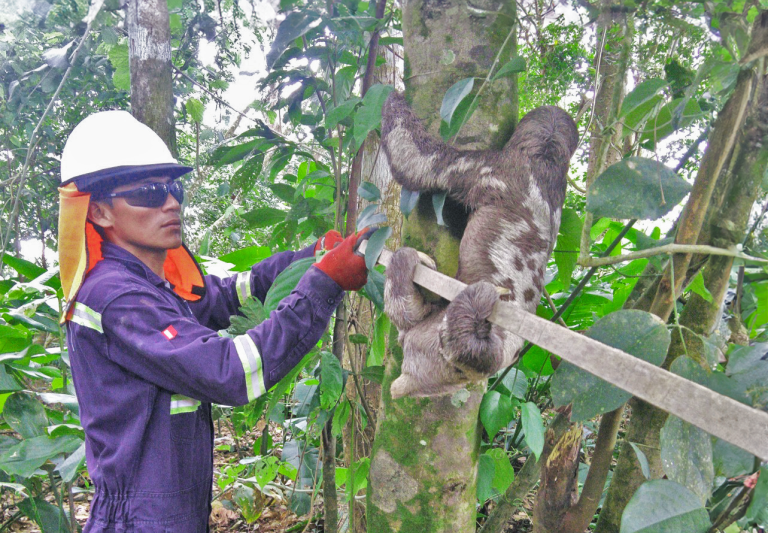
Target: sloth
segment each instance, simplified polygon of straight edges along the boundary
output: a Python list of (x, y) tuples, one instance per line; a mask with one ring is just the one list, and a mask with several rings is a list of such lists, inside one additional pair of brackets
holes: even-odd
[(554, 106), (542, 106), (527, 113), (519, 123), (510, 139), (501, 150), (458, 150), (430, 136), (399, 93), (391, 92), (383, 107), (381, 145), (395, 180), (408, 190), (435, 193), (444, 191), (469, 214), (460, 245), (457, 278), (469, 286), (451, 303), (427, 301), (413, 282), (415, 268), (421, 261), (434, 269), (434, 264), (411, 248), (402, 248), (395, 253), (387, 270), (385, 286), (385, 311), (398, 330), (403, 353), (402, 373), (391, 385), (392, 398), (434, 396), (455, 392), (470, 382), (483, 379), (516, 362), (524, 340), (487, 321), (497, 301), (506, 301), (534, 313), (543, 289), (546, 265), (556, 242), (565, 195), (569, 161), (577, 146), (578, 135), (574, 120), (564, 111)]

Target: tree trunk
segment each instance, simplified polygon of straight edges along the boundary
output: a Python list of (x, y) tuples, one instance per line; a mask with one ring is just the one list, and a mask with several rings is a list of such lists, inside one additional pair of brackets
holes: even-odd
[[(393, 328), (385, 368), (381, 408), (372, 457), (368, 498), (368, 531), (374, 533), (398, 531), (426, 533), (475, 531), (477, 466), (482, 429), (477, 419), (485, 386), (468, 386), (470, 394), (465, 403), (453, 402), (450, 396), (422, 399), (404, 398), (393, 402), (389, 386), (400, 373), (402, 350), (397, 343), (397, 333)], [(515, 3), (494, 4), (484, 0), (470, 4), (461, 0), (436, 3), (418, 0), (407, 2), (403, 8), (406, 97), (431, 134), (437, 136), (440, 122), (439, 111), (444, 93), (455, 83), (470, 76), (485, 78), (499, 53), (498, 66), (505, 64), (515, 53)], [(517, 121), (516, 79), (512, 78), (485, 87), (476, 112), (459, 133), (455, 143), (464, 148), (499, 148), (507, 141)], [(417, 207), (403, 226), (403, 243), (421, 250), (435, 258), (441, 272), (455, 277), (457, 271), (460, 231), (437, 225), (430, 196), (423, 194)], [(452, 208), (447, 201), (443, 214), (450, 218)], [(473, 15), (481, 10), (483, 17)]]
[(132, 0), (128, 3), (126, 21), (129, 38), (129, 49), (131, 88), (131, 106), (134, 117), (154, 130), (164, 141), (174, 155), (177, 153), (175, 135), (173, 109), (173, 101), (169, 14), (166, 0)]

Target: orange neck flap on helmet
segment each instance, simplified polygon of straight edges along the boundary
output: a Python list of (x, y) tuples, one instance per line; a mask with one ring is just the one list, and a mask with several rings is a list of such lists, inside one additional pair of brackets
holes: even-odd
[[(59, 259), (61, 283), (66, 303), (65, 312), (61, 319), (62, 323), (70, 318), (72, 305), (85, 277), (96, 264), (103, 259), (101, 249), (103, 239), (87, 219), (88, 206), (90, 202), (90, 193), (79, 191), (74, 183), (58, 188), (60, 195), (59, 230)], [(184, 247), (168, 250), (164, 267), (165, 278), (174, 286), (174, 291), (181, 297), (189, 301), (198, 301), (205, 282), (198, 266), (191, 253)]]

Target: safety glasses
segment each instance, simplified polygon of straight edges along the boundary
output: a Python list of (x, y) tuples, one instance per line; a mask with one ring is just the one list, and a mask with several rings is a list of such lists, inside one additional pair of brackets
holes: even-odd
[(109, 193), (97, 196), (97, 200), (108, 198), (123, 198), (127, 204), (135, 207), (158, 208), (165, 204), (169, 193), (182, 205), (184, 197), (183, 183), (179, 180), (175, 180), (171, 183), (151, 183), (143, 185), (134, 189), (115, 193)]

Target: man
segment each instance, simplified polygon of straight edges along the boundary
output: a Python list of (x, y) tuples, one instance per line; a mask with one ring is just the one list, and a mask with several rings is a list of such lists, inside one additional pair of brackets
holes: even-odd
[[(85, 433), (87, 465), (96, 488), (85, 532), (126, 532), (205, 533), (210, 512), (213, 454), (213, 431), (210, 402), (242, 406), (268, 391), (318, 342), (345, 290), (357, 290), (365, 284), (367, 273), (363, 259), (354, 253), (356, 235), (344, 240), (335, 232), (303, 251), (279, 253), (230, 279), (204, 276), (181, 240), (180, 206), (184, 190), (178, 178), (192, 169), (177, 164), (158, 135), (124, 111), (108, 111), (89, 116), (73, 130), (63, 151), (60, 223), (60, 269), (67, 306), (65, 317), (69, 355)], [(330, 250), (306, 272), (296, 288), (262, 324), (233, 339), (217, 335), (249, 294), (262, 300), (276, 276), (294, 260), (312, 256), (320, 246)]]

